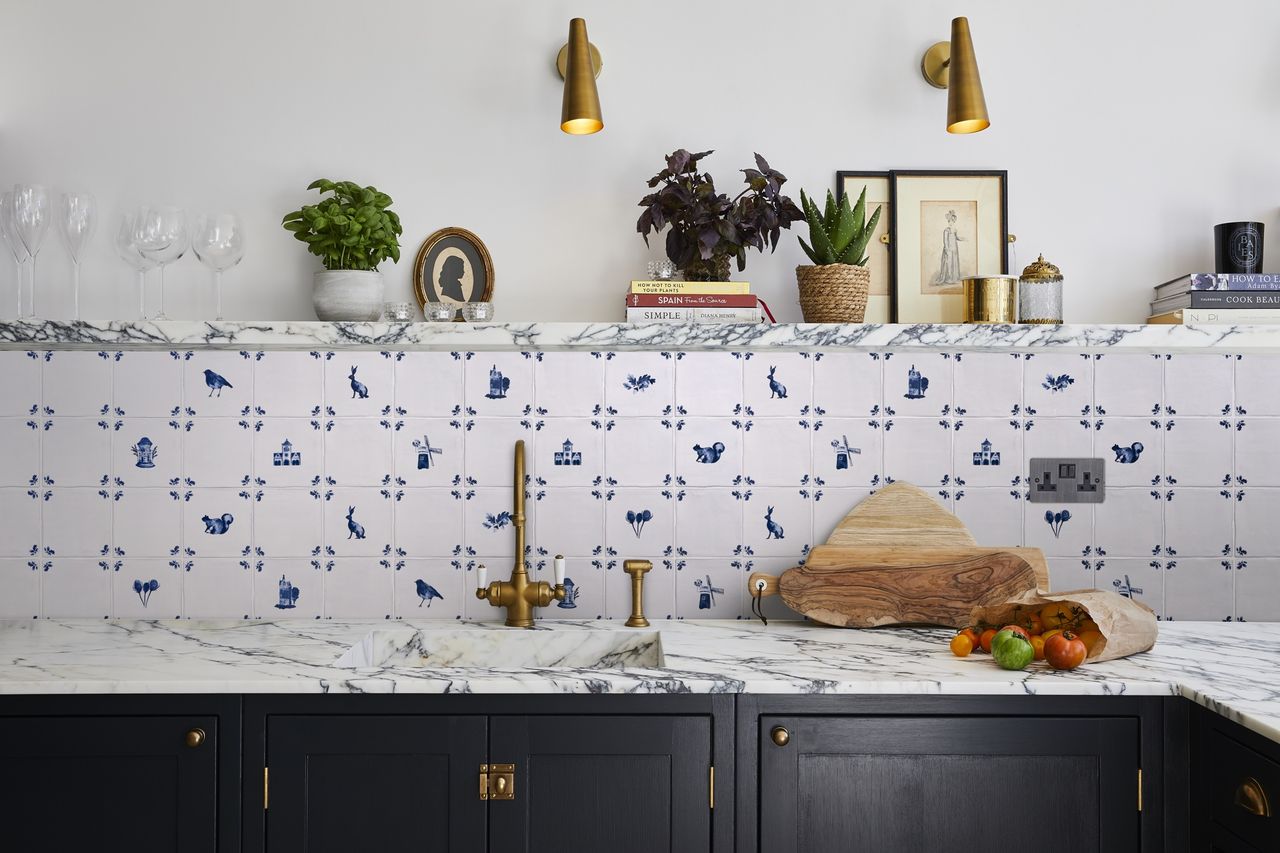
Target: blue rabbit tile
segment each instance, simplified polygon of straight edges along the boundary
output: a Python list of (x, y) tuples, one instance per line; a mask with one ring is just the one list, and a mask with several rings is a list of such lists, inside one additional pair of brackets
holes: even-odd
[(813, 358), (812, 354), (761, 352), (744, 361), (744, 403), (758, 417), (772, 416), (803, 417), (811, 414), (813, 405)]
[(390, 411), (394, 401), (393, 359), (389, 353), (342, 351), (324, 362), (325, 407), (339, 417), (349, 416), (374, 417)]
[(377, 488), (338, 488), (331, 489), (331, 496), (324, 500), (324, 518), (325, 548), (338, 557), (369, 557), (380, 556), (390, 548), (393, 542), (393, 500), (390, 491), (385, 495)]
[(813, 503), (810, 499), (813, 490), (778, 488), (752, 488), (750, 498), (739, 501), (742, 515), (743, 543), (754, 556), (787, 556), (799, 563), (808, 547), (813, 544)]

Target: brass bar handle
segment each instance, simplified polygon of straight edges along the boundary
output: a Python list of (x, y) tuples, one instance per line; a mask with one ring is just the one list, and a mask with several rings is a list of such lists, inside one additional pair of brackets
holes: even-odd
[(204, 744), (207, 739), (207, 733), (201, 728), (196, 727), (187, 731), (184, 739), (185, 745), (189, 748), (197, 748)]
[(1247, 777), (1237, 787), (1234, 798), (1234, 804), (1249, 814), (1259, 817), (1271, 817), (1271, 809), (1267, 795), (1264, 788), (1258, 780), (1252, 777)]

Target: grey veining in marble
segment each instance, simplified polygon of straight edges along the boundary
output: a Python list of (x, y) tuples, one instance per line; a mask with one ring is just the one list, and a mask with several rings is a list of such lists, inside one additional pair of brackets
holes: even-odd
[[(599, 650), (617, 646), (618, 639), (659, 635), (664, 666), (607, 669), (538, 664), (515, 668), (498, 659), (483, 667), (434, 667), (421, 665), (421, 649), (432, 644), (465, 654), (472, 634), (480, 646), (518, 630), (477, 623), (459, 623), (443, 629), (426, 625), (320, 621), (260, 622), (14, 620), (0, 622), (0, 694), (117, 693), (755, 693), (1041, 695), (1181, 695), (1280, 742), (1280, 625), (1255, 623), (1162, 623), (1157, 647), (1146, 653), (1062, 673), (1038, 665), (1020, 673), (998, 669), (985, 654), (956, 659), (947, 649), (947, 631), (928, 629), (840, 630), (799, 623), (698, 622), (670, 621), (638, 633), (608, 622), (562, 623), (538, 629)], [(419, 658), (413, 666), (339, 668), (338, 661), (353, 664), (361, 654), (365, 661)]]
[(1157, 351), (1190, 351), (1216, 348), (1237, 351), (1280, 351), (1280, 327), (1254, 326), (1112, 325), (943, 325), (811, 324), (651, 324), (539, 322), (495, 324), (431, 323), (331, 323), (296, 321), (247, 321), (75, 322), (41, 320), (0, 322), (0, 349), (220, 349), (491, 350), (832, 349), (877, 349), (950, 348), (984, 350), (1059, 349)]

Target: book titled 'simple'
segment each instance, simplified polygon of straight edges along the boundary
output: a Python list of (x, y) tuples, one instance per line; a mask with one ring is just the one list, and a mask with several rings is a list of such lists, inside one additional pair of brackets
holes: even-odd
[(743, 309), (696, 308), (627, 308), (626, 313), (626, 322), (631, 323), (756, 323), (760, 322), (761, 316), (759, 308)]
[(750, 292), (749, 282), (727, 281), (718, 282), (704, 281), (646, 281), (632, 280), (630, 287), (631, 293), (643, 294), (691, 295), (714, 294), (746, 294)]

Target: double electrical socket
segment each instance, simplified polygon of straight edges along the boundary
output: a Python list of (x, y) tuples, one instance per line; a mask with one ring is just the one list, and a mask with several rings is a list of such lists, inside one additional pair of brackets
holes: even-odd
[(1098, 458), (1031, 458), (1029, 477), (1030, 483), (1029, 500), (1033, 503), (1100, 503), (1104, 501), (1105, 487), (1104, 474), (1105, 460)]

